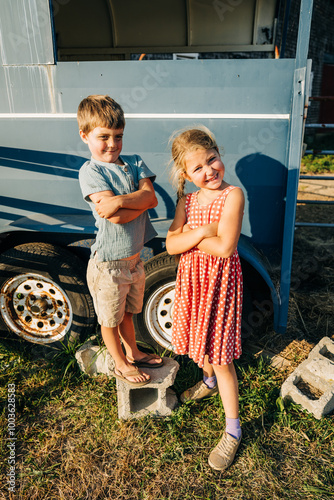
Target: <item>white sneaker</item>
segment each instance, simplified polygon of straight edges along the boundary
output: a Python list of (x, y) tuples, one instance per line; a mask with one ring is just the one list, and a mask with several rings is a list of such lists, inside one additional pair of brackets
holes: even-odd
[(217, 445), (211, 452), (208, 459), (208, 462), (211, 468), (215, 470), (222, 471), (226, 469), (231, 465), (233, 461), (238, 448), (242, 438), (236, 439), (225, 431), (222, 438)]
[(210, 389), (203, 381), (199, 381), (196, 385), (188, 389), (181, 394), (180, 399), (183, 403), (190, 400), (197, 401), (201, 400), (204, 398), (212, 396), (218, 393), (218, 384), (216, 384), (214, 388)]

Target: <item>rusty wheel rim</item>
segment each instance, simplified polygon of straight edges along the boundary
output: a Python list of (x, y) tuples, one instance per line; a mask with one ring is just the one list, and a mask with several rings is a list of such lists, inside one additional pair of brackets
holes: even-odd
[(41, 344), (51, 343), (57, 341), (62, 340), (71, 327), (73, 316), (71, 304), (65, 292), (60, 286), (50, 279), (34, 273), (28, 273), (15, 276), (6, 281), (1, 288), (0, 302), (1, 314), (5, 322), (10, 329), (19, 336), (30, 342)]

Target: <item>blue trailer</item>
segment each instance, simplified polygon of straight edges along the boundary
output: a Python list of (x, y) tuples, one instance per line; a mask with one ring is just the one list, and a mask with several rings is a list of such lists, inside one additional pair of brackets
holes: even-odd
[[(140, 155), (157, 176), (155, 187), (159, 203), (149, 214), (158, 234), (145, 248), (146, 288), (143, 312), (134, 319), (138, 338), (160, 349), (171, 349), (171, 330), (176, 266), (174, 259), (165, 252), (165, 237), (174, 215), (176, 195), (169, 181), (168, 167), (169, 157), (168, 139), (174, 130), (200, 123), (212, 130), (223, 149), (227, 182), (240, 186), (245, 194), (246, 202), (242, 233), (238, 247), (245, 279), (245, 304), (252, 303), (257, 309), (244, 308), (243, 328), (246, 335), (263, 320), (266, 313), (273, 312), (275, 331), (285, 332), (287, 321), (297, 193), (305, 113), (307, 105), (311, 63), (307, 58), (313, 0), (302, 0), (295, 60), (274, 58), (276, 19), (279, 2), (275, 0), (173, 0), (169, 1), (103, 0), (4, 0), (0, 6), (1, 63), (0, 74), (0, 116), (1, 136), (0, 159), (0, 243), (1, 331), (8, 330), (30, 342), (54, 347), (95, 329), (95, 316), (85, 280), (85, 268), (96, 230), (93, 218), (81, 195), (77, 172), (89, 155), (77, 132), (76, 111), (80, 100), (90, 94), (109, 94), (124, 107), (126, 123), (123, 151)], [(266, 58), (223, 58), (222, 53), (269, 52)]]

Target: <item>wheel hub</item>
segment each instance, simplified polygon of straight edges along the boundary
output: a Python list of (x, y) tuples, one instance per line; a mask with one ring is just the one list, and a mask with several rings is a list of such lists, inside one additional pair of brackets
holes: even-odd
[(167, 349), (171, 349), (172, 335), (172, 320), (175, 291), (175, 280), (159, 287), (151, 296), (147, 302), (145, 308), (145, 320), (148, 328), (152, 336), (157, 343)]
[(37, 274), (20, 274), (6, 281), (1, 288), (0, 307), (2, 317), (11, 330), (21, 337), (28, 341), (40, 344), (50, 343), (62, 339), (70, 328), (73, 316), (71, 306), (68, 297), (61, 287), (50, 279)]
[(49, 308), (49, 304), (47, 300), (44, 298), (40, 298), (36, 300), (31, 307), (31, 311), (36, 314), (42, 314)]

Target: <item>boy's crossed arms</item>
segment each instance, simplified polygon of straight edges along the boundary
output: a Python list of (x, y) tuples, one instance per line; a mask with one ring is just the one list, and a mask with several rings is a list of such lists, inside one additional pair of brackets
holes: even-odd
[(99, 217), (107, 219), (111, 222), (117, 224), (123, 224), (132, 221), (148, 209), (156, 207), (158, 203), (152, 182), (149, 178), (139, 180), (138, 190), (131, 193), (119, 195), (115, 195), (112, 190), (103, 191), (89, 195), (90, 198), (94, 204)]

